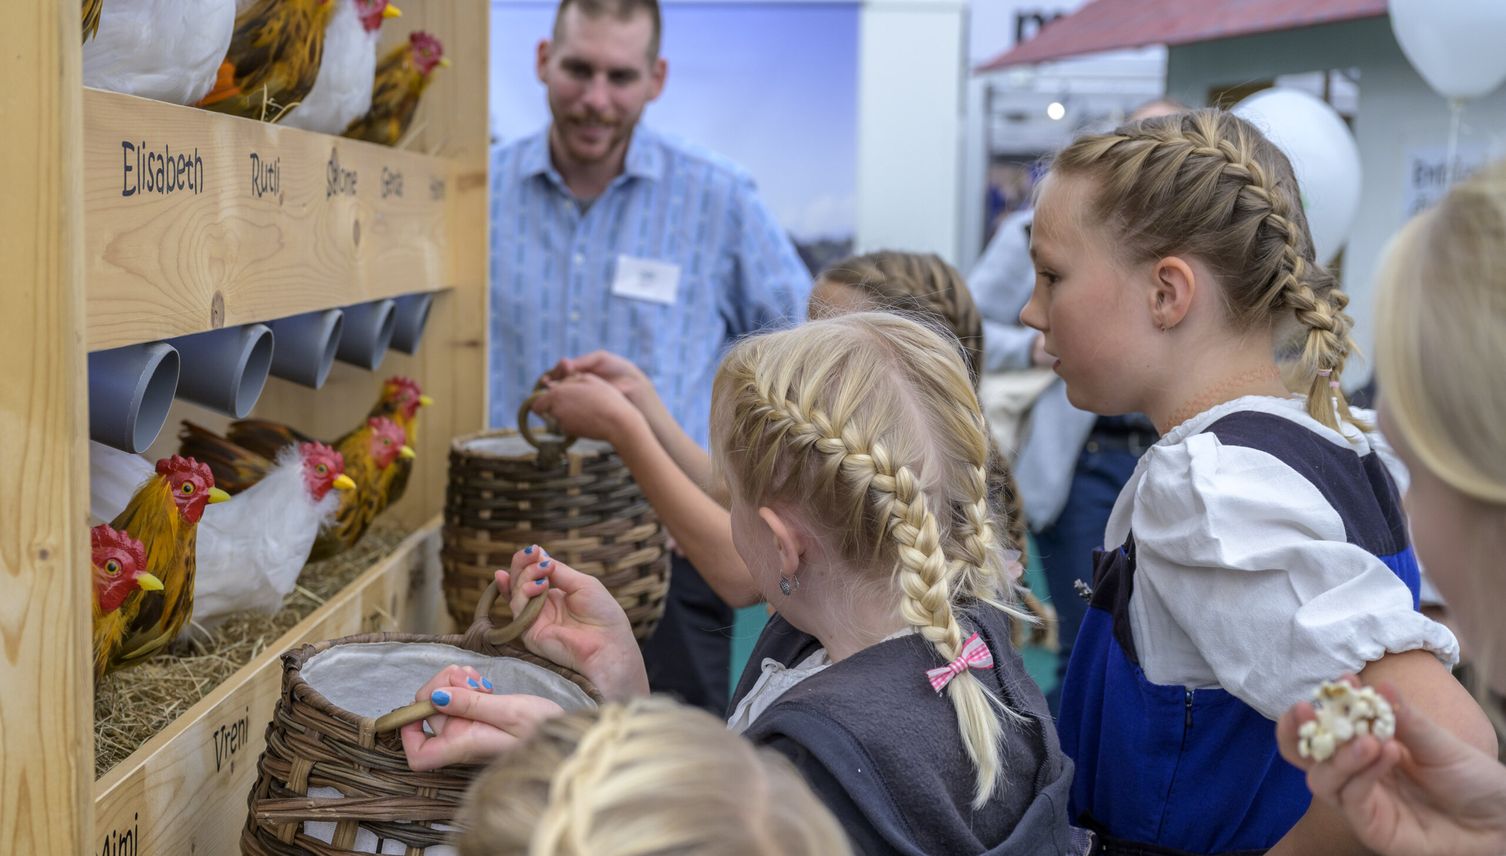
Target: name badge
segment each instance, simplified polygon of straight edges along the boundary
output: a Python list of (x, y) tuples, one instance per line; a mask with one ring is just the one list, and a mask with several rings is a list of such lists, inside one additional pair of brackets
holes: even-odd
[(670, 305), (675, 304), (681, 270), (678, 265), (662, 261), (619, 255), (611, 291), (613, 295)]

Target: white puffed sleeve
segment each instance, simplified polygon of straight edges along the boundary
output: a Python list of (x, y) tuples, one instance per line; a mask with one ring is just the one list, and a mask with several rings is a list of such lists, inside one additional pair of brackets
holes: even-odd
[(1150, 450), (1135, 492), (1131, 523), (1138, 553), (1130, 614), (1136, 649), (1147, 678), (1156, 683), (1197, 687), (1217, 684), (1273, 720), (1324, 680), (1358, 670), (1387, 654), (1425, 648), (1451, 666), (1458, 658), (1458, 643), (1446, 628), (1415, 611), (1406, 585), (1374, 555), (1346, 540), (1342, 518), (1313, 484), (1271, 454), (1243, 446), (1223, 446), (1215, 435), (1205, 433)]

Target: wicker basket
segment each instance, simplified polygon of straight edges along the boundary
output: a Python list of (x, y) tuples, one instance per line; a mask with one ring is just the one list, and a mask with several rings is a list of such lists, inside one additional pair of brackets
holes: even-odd
[[(517, 623), (494, 629), (489, 617), (497, 588), (489, 586), (475, 609), (476, 621), (465, 635), (429, 636), (389, 633), (360, 635), (298, 647), (284, 654), (283, 691), (266, 734), (266, 748), (258, 761), (258, 778), (248, 798), (249, 815), (241, 837), (242, 853), (257, 856), (402, 854), (410, 856), (452, 854), (449, 842), (464, 794), (481, 767), (462, 765), (421, 773), (410, 770), (396, 729), (436, 712), (428, 701), (404, 705), (422, 685), (447, 664), (473, 665), (496, 685), (495, 693), (520, 692), (553, 698), (568, 710), (602, 702), (599, 692), (583, 677), (509, 644), (540, 610), (531, 606)], [(543, 596), (532, 600), (542, 608)]]
[[(499, 568), (508, 568), (515, 552), (532, 544), (542, 544), (552, 556), (579, 571), (598, 577), (623, 607), (639, 640), (649, 637), (662, 615), (669, 582), (667, 534), (628, 470), (609, 445), (589, 440), (539, 440), (528, 429), (529, 400), (519, 412), (519, 431), (503, 429), (456, 438), (451, 449), (442, 556), (444, 572), (443, 585), (451, 614), (460, 622)], [(499, 623), (511, 617), (506, 604), (499, 601), (492, 616)]]

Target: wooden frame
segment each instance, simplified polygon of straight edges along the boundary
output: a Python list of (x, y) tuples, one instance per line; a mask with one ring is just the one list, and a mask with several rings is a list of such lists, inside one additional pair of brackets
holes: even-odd
[[(0, 391), (0, 580), (8, 585), (0, 607), (0, 853), (234, 853), (287, 645), (352, 633), (394, 629), (429, 632), (447, 629), (438, 593), (437, 553), (449, 437), (483, 428), (486, 419), (487, 301), (487, 4), (482, 0), (407, 0), (403, 16), (384, 27), (383, 48), (422, 28), (439, 36), (454, 67), (437, 71), (408, 141), (398, 150), (82, 88), (78, 0), (20, 4), (11, 16), (0, 108), (9, 128), (5, 207), (0, 212), (0, 260), (6, 273), (6, 311), (0, 315), (0, 352), (11, 375)], [(272, 379), (254, 414), (288, 421), (318, 436), (336, 436), (363, 416), (389, 374), (413, 375), (437, 402), (421, 416), (414, 477), (402, 502), (386, 513), (414, 531), (400, 546), (99, 781), (94, 781), (87, 558), (87, 352), (419, 291), (438, 291), (422, 346), (414, 357), (391, 353), (375, 374), (338, 363), (322, 391)], [(177, 166), (194, 169), (195, 188), (130, 187), (132, 154), (169, 147)], [(224, 420), (179, 402), (153, 452), (169, 450), (177, 419), (187, 416), (217, 428)], [(337, 187), (329, 188), (331, 161), (338, 161)], [(254, 184), (252, 153), (263, 172)]]

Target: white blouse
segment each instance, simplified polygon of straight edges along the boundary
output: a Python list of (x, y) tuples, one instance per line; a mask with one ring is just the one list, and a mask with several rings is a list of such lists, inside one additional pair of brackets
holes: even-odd
[(1223, 445), (1215, 435), (1201, 432), (1218, 419), (1242, 410), (1279, 415), (1361, 456), (1375, 450), (1404, 487), (1406, 479), (1380, 437), (1346, 425), (1340, 434), (1308, 416), (1303, 398), (1241, 397), (1204, 412), (1171, 430), (1144, 455), (1118, 499), (1106, 530), (1105, 544), (1118, 547), (1134, 532), (1137, 563), (1129, 612), (1135, 647), (1147, 679), (1163, 686), (1221, 687), (1273, 720), (1320, 683), (1390, 654), (1424, 648), (1452, 667), (1459, 657), (1459, 645), (1448, 629), (1414, 610), (1408, 586), (1377, 557), (1346, 539), (1344, 522), (1318, 489), (1294, 469), (1263, 450)]
[[(822, 646), (794, 667), (787, 667), (772, 658), (765, 658), (761, 664), (761, 675), (739, 703), (728, 720), (728, 728), (736, 733), (743, 733), (770, 707), (787, 692), (802, 681), (824, 670), (833, 664)], [(880, 643), (903, 637), (918, 632), (912, 627), (906, 627), (882, 639)]]

